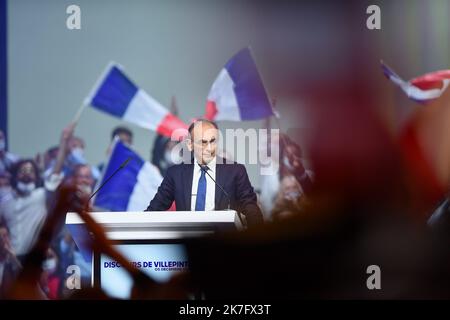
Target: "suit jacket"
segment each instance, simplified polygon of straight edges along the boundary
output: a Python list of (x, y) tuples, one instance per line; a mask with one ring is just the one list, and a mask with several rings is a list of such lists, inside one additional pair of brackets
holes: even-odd
[[(244, 166), (235, 162), (233, 163), (226, 163), (218, 157), (216, 167), (216, 182), (223, 187), (230, 197), (230, 208), (244, 214), (248, 225), (254, 225), (263, 222), (262, 214), (257, 204), (257, 197), (251, 184)], [(156, 194), (145, 211), (164, 211), (170, 208), (173, 201), (175, 201), (177, 211), (191, 211), (191, 197), (194, 163), (190, 164), (183, 164), (175, 165), (169, 168)], [(215, 210), (227, 210), (229, 201), (227, 197), (220, 188), (216, 186), (215, 191)], [(211, 179), (207, 176), (206, 179)]]

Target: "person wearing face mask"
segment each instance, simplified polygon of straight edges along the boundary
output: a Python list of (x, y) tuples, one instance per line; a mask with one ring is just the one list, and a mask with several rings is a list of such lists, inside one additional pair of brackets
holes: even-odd
[(25, 159), (18, 162), (12, 170), (12, 191), (11, 196), (2, 198), (0, 202), (0, 212), (10, 232), (12, 247), (18, 256), (20, 257), (26, 254), (34, 243), (47, 214), (46, 199), (46, 194), (39, 177), (37, 166), (33, 160), (29, 159)]
[[(56, 155), (56, 158), (55, 158), (49, 162), (44, 173), (44, 177), (48, 177), (53, 171), (62, 172), (66, 176), (71, 175), (74, 167), (80, 164), (87, 164), (84, 155), (84, 142), (81, 138), (73, 136), (73, 132), (75, 128), (75, 124), (71, 124), (64, 129)], [(62, 163), (62, 167), (56, 166), (57, 161), (58, 162)]]
[[(62, 174), (62, 178), (72, 176), (75, 168), (79, 165), (87, 165), (87, 161), (85, 157), (85, 145), (84, 140), (79, 137), (73, 135), (77, 122), (72, 122), (63, 129), (55, 160), (49, 166), (44, 173), (44, 179), (51, 181), (51, 175), (55, 173), (58, 174)], [(94, 166), (90, 166), (92, 175), (96, 182), (101, 176), (99, 169)], [(59, 184), (60, 180), (58, 179), (56, 184), (52, 183), (45, 186), (54, 191)]]
[(61, 278), (58, 274), (59, 268), (59, 260), (57, 255), (53, 249), (49, 248), (46, 254), (46, 258), (42, 265), (42, 271), (40, 279), (40, 285), (42, 289), (49, 299), (53, 300), (58, 299), (59, 295), (58, 293), (60, 288)]
[[(62, 169), (65, 158), (61, 151), (59, 152), (54, 166), (49, 174), (45, 176), (44, 182), (41, 181), (41, 176), (37, 165), (34, 160), (30, 159), (19, 160), (12, 169), (11, 180), (12, 191), (9, 196), (0, 198), (0, 217), (4, 220), (6, 225), (10, 232), (11, 244), (20, 261), (27, 254), (36, 240), (47, 215), (48, 207), (51, 202), (54, 192), (63, 180), (64, 176)], [(72, 135), (75, 125), (73, 124), (64, 129), (61, 136), (59, 150), (65, 150), (69, 139)]]
[(80, 165), (87, 165), (90, 167), (91, 175), (96, 182), (100, 177), (100, 172), (97, 167), (88, 165), (88, 163), (85, 157), (85, 146), (84, 142), (81, 138), (73, 136), (69, 141), (69, 152), (66, 158), (65, 167), (65, 172), (67, 175), (74, 174), (75, 168)]
[[(81, 164), (86, 164), (87, 162), (84, 155), (84, 146), (85, 148), (84, 142), (81, 138), (73, 136), (73, 130), (64, 142), (65, 149), (64, 147), (62, 151), (64, 160), (62, 170), (65, 176), (71, 175), (74, 167)], [(45, 176), (49, 175), (53, 170), (55, 165), (55, 160), (52, 165), (51, 163), (46, 171), (44, 175)]]
[[(66, 270), (69, 265), (77, 265), (80, 269), (81, 283), (81, 287), (85, 288), (90, 285), (91, 273), (91, 263), (84, 260), (83, 256), (74, 242), (69, 231), (66, 227), (63, 227), (61, 233), (57, 239), (60, 261), (61, 270)], [(92, 175), (91, 166), (81, 164), (74, 167), (73, 174), (65, 179), (64, 184), (73, 185), (77, 190), (82, 198), (89, 198), (93, 192), (94, 180)], [(90, 207), (89, 211), (98, 211), (98, 208), (94, 207)], [(64, 274), (65, 277), (70, 275)]]
[(15, 163), (20, 159), (17, 155), (11, 153), (6, 150), (6, 139), (5, 135), (1, 129), (0, 132), (0, 171), (4, 171), (5, 170), (10, 171)]
[(68, 167), (72, 168), (77, 165), (82, 164), (86, 164), (87, 162), (84, 156), (84, 152), (85, 146), (84, 142), (81, 138), (74, 136), (72, 136), (69, 140), (69, 152), (66, 159), (66, 163), (65, 163)]

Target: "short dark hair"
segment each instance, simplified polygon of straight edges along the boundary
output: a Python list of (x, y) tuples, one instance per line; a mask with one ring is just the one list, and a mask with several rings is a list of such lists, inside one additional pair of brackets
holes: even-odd
[(131, 130), (126, 127), (122, 126), (119, 126), (113, 129), (111, 136), (111, 141), (114, 140), (115, 136), (117, 135), (124, 134), (128, 135), (132, 138), (133, 138), (133, 134)]
[(191, 137), (192, 131), (197, 123), (201, 122), (202, 123), (207, 123), (211, 125), (216, 129), (218, 130), (219, 129), (217, 124), (214, 122), (210, 120), (202, 118), (201, 118), (191, 123), (188, 129), (189, 134)]

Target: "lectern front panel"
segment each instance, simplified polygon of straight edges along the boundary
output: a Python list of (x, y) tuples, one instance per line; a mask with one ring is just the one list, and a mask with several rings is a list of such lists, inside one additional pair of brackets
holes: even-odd
[[(161, 283), (167, 281), (177, 272), (188, 271), (188, 261), (186, 252), (183, 244), (178, 241), (166, 241), (145, 240), (141, 241), (117, 241), (113, 246), (136, 267), (148, 275), (154, 280)], [(122, 299), (129, 299), (132, 286), (132, 280), (126, 270), (115, 261), (109, 257), (103, 254), (95, 258), (96, 262), (96, 267), (94, 279), (98, 280), (98, 285), (111, 297)]]

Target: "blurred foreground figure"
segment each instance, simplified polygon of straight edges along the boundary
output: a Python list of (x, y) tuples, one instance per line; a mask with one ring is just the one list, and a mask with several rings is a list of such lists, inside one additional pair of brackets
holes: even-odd
[[(182, 274), (175, 276), (166, 283), (159, 285), (140, 270), (135, 267), (111, 246), (104, 233), (103, 229), (89, 216), (89, 209), (88, 195), (80, 191), (79, 187), (73, 179), (60, 185), (55, 196), (55, 204), (51, 209), (36, 243), (30, 252), (24, 259), (23, 265), (18, 265), (17, 278), (6, 286), (2, 294), (5, 299), (20, 299), (35, 300), (56, 299), (61, 280), (56, 274), (59, 262), (55, 251), (51, 246), (51, 241), (59, 231), (64, 221), (67, 212), (77, 212), (85, 222), (88, 230), (93, 236), (96, 241), (91, 241), (92, 250), (96, 252), (102, 252), (121, 264), (124, 269), (133, 278), (133, 285), (131, 293), (131, 299), (187, 299), (190, 289), (190, 284), (186, 276)], [(63, 296), (68, 299), (110, 299), (99, 287), (84, 287), (78, 290), (73, 290), (70, 295)], [(5, 232), (0, 228), (1, 248), (9, 248)], [(0, 254), (0, 261), (5, 260), (5, 250), (1, 249)]]
[[(270, 150), (271, 154), (279, 156), (272, 156), (272, 163), (274, 164), (266, 174), (260, 176), (261, 184), (261, 189), (260, 200), (263, 214), (266, 221), (281, 219), (290, 213), (286, 210), (288, 207), (300, 209), (307, 198), (308, 193), (311, 191), (313, 182), (313, 171), (306, 169), (304, 164), (306, 159), (303, 158), (301, 147), (289, 138), (288, 134), (279, 134), (268, 141), (264, 141), (259, 150), (259, 156), (262, 157)], [(269, 124), (265, 127), (269, 129)]]

